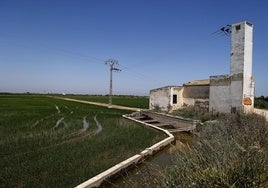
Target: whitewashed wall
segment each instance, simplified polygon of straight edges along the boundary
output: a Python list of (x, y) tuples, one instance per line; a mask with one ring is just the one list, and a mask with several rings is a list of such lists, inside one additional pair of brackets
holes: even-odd
[(150, 91), (150, 110), (153, 110), (158, 107), (163, 111), (167, 111), (170, 103), (171, 97), (171, 87), (165, 87), (156, 89)]
[(268, 110), (254, 108), (254, 113), (258, 114), (265, 117), (268, 122)]

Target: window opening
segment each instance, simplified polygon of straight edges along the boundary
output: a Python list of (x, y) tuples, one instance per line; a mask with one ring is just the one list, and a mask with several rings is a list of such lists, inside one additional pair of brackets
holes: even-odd
[(173, 95), (173, 104), (177, 104), (177, 95)]
[(235, 27), (237, 31), (241, 29), (241, 26), (240, 25), (236, 25)]

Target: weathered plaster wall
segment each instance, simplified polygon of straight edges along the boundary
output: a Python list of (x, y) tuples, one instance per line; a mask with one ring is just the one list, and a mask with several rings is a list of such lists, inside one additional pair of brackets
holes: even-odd
[[(183, 105), (183, 94), (182, 96), (184, 89), (185, 88), (181, 87), (177, 86), (179, 87), (172, 87), (171, 90), (171, 96), (170, 103), (171, 109), (169, 110), (175, 110), (181, 108)], [(177, 102), (175, 105), (173, 102), (173, 95), (177, 95)]]
[(232, 76), (231, 77), (230, 94), (231, 103), (230, 105), (232, 109), (232, 111), (239, 111), (243, 110), (242, 104), (243, 96), (243, 79), (242, 74), (237, 74)]
[[(197, 104), (202, 104), (204, 101), (207, 105), (209, 99), (209, 107), (210, 111), (215, 111), (224, 113), (228, 113), (238, 111), (242, 111), (248, 113), (254, 111), (254, 80), (252, 74), (252, 57), (253, 35), (253, 25), (248, 22), (241, 22), (232, 25), (231, 40), (231, 54), (230, 75), (211, 76), (209, 82), (206, 80), (201, 80), (189, 82), (183, 85), (183, 88), (177, 89), (173, 89), (176, 87), (167, 87), (154, 90), (150, 93), (150, 109), (153, 109), (153, 107), (158, 106), (163, 110), (172, 110), (186, 106), (194, 106)], [(177, 95), (177, 103), (173, 104), (173, 95)]]
[(171, 87), (168, 86), (166, 87), (155, 89), (150, 91), (150, 108), (151, 110), (155, 109), (159, 107), (161, 109), (159, 110), (167, 111), (170, 103), (171, 97)]
[(253, 25), (247, 22), (246, 21), (245, 28), (245, 52), (244, 57), (245, 55), (244, 70), (244, 75), (243, 80), (244, 78), (243, 86), (244, 90), (243, 91), (243, 98), (250, 98), (251, 102), (251, 105), (245, 105), (244, 103), (244, 112), (249, 113), (255, 112), (254, 111), (254, 90), (255, 84), (254, 79), (252, 75), (252, 66), (253, 46)]
[(194, 106), (195, 104), (195, 99), (191, 98), (184, 98), (183, 101), (183, 106), (186, 106), (184, 107), (189, 106)]
[(253, 25), (247, 22), (241, 22), (232, 25), (231, 44), (231, 56), (230, 75), (220, 76), (214, 76), (210, 77), (210, 110), (214, 110), (219, 112), (228, 113), (235, 111), (242, 111), (248, 113), (253, 112), (254, 108), (254, 80), (252, 76), (252, 57)]
[[(251, 81), (249, 82), (247, 82), (245, 80), (244, 85), (244, 92), (243, 97), (244, 99), (249, 98), (250, 98), (251, 102), (251, 105), (245, 105), (244, 103), (244, 112), (247, 113), (253, 113), (254, 111), (254, 92), (255, 84), (254, 79), (255, 78), (251, 77)], [(245, 81), (246, 83), (247, 84), (249, 85), (246, 85), (245, 86)], [(244, 79), (247, 80), (247, 78)]]
[(208, 99), (209, 97), (209, 85), (201, 85), (197, 86), (193, 85), (195, 86), (184, 86), (184, 88), (183, 97), (186, 98), (203, 99)]
[[(195, 106), (197, 103), (201, 106), (208, 106), (209, 96), (209, 85), (202, 85), (200, 86), (169, 86), (152, 90), (150, 92), (150, 108), (151, 110), (155, 109), (159, 107), (161, 111), (166, 111), (175, 110), (181, 108), (185, 106)], [(174, 103), (173, 98), (174, 95), (177, 96), (177, 101), (178, 102)], [(200, 105), (202, 102), (204, 105)]]
[(183, 106), (196, 106), (196, 104), (205, 103), (207, 104), (209, 100), (209, 85), (189, 85), (191, 86), (184, 85), (183, 98)]
[(229, 75), (222, 75), (218, 76), (211, 76), (210, 79), (210, 85), (209, 104), (209, 110), (212, 112), (217, 111), (215, 112), (229, 113), (231, 112), (230, 107), (230, 80)]
[[(240, 22), (232, 25), (232, 34), (231, 43), (232, 41), (231, 50), (231, 69), (230, 76), (232, 77), (231, 90), (232, 103), (231, 105), (240, 109), (247, 113), (254, 112), (254, 80), (252, 76), (252, 61), (253, 39), (253, 25), (248, 22)], [(240, 100), (237, 99), (240, 98)]]
[(258, 114), (265, 117), (266, 121), (268, 121), (268, 110), (254, 108), (254, 113)]
[(231, 64), (230, 75), (231, 75), (244, 72), (244, 50), (245, 46), (244, 41), (245, 40), (244, 33), (245, 28), (244, 25), (245, 24), (239, 23), (232, 25), (231, 44)]

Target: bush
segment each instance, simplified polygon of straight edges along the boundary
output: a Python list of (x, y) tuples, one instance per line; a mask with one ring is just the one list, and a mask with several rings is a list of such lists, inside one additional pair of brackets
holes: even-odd
[(166, 187), (268, 187), (268, 133), (267, 122), (262, 118), (256, 115), (241, 115), (237, 114), (235, 115), (226, 116), (217, 122), (217, 123), (204, 125), (201, 129), (196, 144), (194, 144), (187, 149), (178, 153), (176, 165), (170, 167), (165, 176)]
[(172, 112), (173, 115), (180, 116), (186, 118), (194, 119), (199, 120), (202, 122), (203, 122), (213, 119), (212, 115), (209, 113), (207, 109), (204, 109), (196, 107), (188, 107), (180, 109), (179, 109)]
[(260, 96), (262, 97), (259, 97), (255, 98), (254, 103), (254, 107), (262, 109), (268, 109), (268, 97)]

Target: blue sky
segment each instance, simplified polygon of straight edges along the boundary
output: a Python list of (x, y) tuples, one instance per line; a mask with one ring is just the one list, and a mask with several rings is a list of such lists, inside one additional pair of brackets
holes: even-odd
[(114, 94), (148, 95), (150, 89), (156, 88), (168, 85), (180, 85), (191, 80), (206, 79), (211, 75), (229, 74), (230, 64), (230, 37), (210, 34), (226, 25), (246, 20), (254, 24), (253, 73), (256, 81), (255, 92), (257, 96), (268, 95), (267, 83), (268, 79), (268, 21), (268, 1), (262, 0), (134, 0), (0, 0), (0, 92), (45, 92), (95, 94), (107, 94), (109, 90), (109, 67), (103, 62), (110, 58), (119, 60), (119, 67), (123, 72), (113, 74)]

